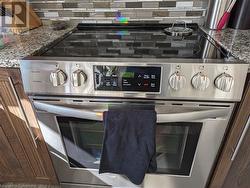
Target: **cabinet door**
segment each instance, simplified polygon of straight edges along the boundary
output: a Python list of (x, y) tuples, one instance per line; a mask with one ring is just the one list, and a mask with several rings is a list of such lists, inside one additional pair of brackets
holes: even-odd
[(249, 119), (244, 130), (245, 130), (243, 134), (238, 143), (239, 150), (235, 151), (235, 157), (234, 159), (231, 167), (223, 185), (223, 188), (249, 188), (250, 186), (250, 149), (249, 145), (250, 141), (250, 131), (249, 127), (250, 121), (250, 116)]
[[(15, 164), (15, 162), (9, 161), (14, 158), (20, 163), (20, 173), (16, 174), (16, 178), (11, 178), (7, 175), (2, 175), (1, 181), (19, 181), (37, 183), (57, 183), (56, 178), (50, 158), (38, 125), (31, 105), (23, 90), (20, 74), (18, 69), (0, 69), (0, 91), (1, 119), (0, 124), (2, 129), (2, 133), (6, 136), (1, 140), (5, 144), (8, 151), (3, 158), (5, 162), (5, 164), (9, 164), (7, 169), (11, 169), (14, 167), (9, 165)], [(9, 152), (14, 156), (7, 162)], [(20, 176), (21, 171), (24, 173)]]
[(234, 152), (231, 158), (232, 163), (230, 168), (223, 185), (223, 188), (249, 188), (250, 186), (250, 146), (249, 148), (250, 140), (250, 85), (249, 87), (245, 97), (244, 103), (239, 111), (240, 113), (237, 119), (236, 118), (236, 123), (244, 126), (236, 145), (233, 150)]
[[(19, 145), (20, 147), (20, 143), (10, 144), (8, 139), (5, 134), (2, 127), (0, 127), (0, 180), (2, 181), (7, 180), (11, 180), (16, 178), (17, 177), (24, 178), (25, 176), (23, 169), (19, 162), (19, 161), (21, 157), (21, 153), (20, 153), (16, 155), (13, 149), (14, 146), (12, 145)], [(3, 119), (1, 118), (7, 118), (2, 114), (2, 110), (0, 110), (0, 117), (2, 121)]]
[(241, 102), (232, 119), (232, 125), (226, 140), (220, 156), (216, 167), (209, 186), (211, 188), (249, 188), (250, 184), (250, 149), (249, 145), (250, 141), (249, 119), (250, 113), (250, 78), (248, 80), (244, 94)]

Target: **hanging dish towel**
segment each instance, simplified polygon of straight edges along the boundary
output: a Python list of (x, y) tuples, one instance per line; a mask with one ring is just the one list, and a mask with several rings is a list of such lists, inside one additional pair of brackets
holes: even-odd
[(131, 182), (138, 185), (142, 183), (146, 172), (155, 172), (157, 168), (156, 160), (155, 156), (156, 152), (155, 140), (156, 118), (156, 114), (155, 110), (122, 109), (117, 109), (115, 110), (111, 110), (104, 112), (104, 122), (105, 130), (103, 146), (100, 165), (99, 173), (115, 173), (125, 175), (129, 178)]

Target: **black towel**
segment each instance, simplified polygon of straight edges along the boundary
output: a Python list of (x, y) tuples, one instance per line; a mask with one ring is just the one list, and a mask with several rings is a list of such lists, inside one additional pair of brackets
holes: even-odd
[(155, 140), (156, 114), (155, 110), (124, 109), (115, 109), (104, 112), (104, 122), (105, 130), (103, 146), (100, 164), (99, 173), (105, 173), (105, 172), (121, 174), (125, 175), (129, 178), (131, 182), (138, 185), (142, 183), (146, 172), (155, 172), (157, 168), (156, 160), (155, 156), (156, 152)]

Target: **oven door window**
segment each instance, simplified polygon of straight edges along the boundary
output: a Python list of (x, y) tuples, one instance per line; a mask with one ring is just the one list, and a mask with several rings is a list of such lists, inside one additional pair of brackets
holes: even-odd
[[(174, 123), (169, 123), (157, 124), (156, 133), (156, 145), (157, 173), (188, 176), (190, 174), (194, 157), (202, 126), (202, 123), (196, 122), (178, 122)], [(58, 124), (62, 135), (62, 138), (69, 162), (70, 168), (94, 168), (98, 169), (101, 155), (104, 130), (102, 122), (87, 120), (64, 117), (57, 117)]]

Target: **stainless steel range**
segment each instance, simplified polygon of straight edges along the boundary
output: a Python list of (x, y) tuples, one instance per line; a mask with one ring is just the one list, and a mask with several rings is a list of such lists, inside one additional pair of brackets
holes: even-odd
[(164, 31), (172, 25), (154, 25), (150, 24), (136, 25), (101, 25), (81, 24), (66, 37), (35, 56), (22, 60), (21, 67), (24, 85), (26, 91), (33, 103), (42, 132), (47, 144), (61, 185), (68, 188), (113, 187), (137, 187), (124, 176), (115, 174), (99, 174), (98, 172), (103, 136), (102, 113), (112, 107), (126, 105), (154, 106), (157, 112), (156, 144), (157, 152), (157, 172), (153, 174), (147, 174), (141, 187), (152, 188), (164, 187), (179, 188), (202, 188), (206, 185), (228, 124), (235, 102), (240, 101), (247, 72), (249, 65), (235, 60), (223, 49), (219, 47), (195, 24), (187, 24), (189, 34), (185, 35), (176, 34), (171, 36)]

